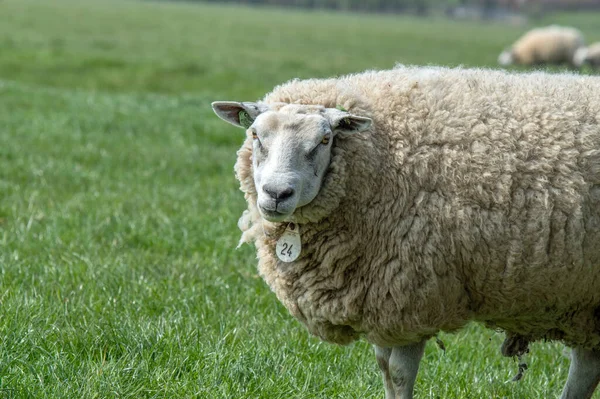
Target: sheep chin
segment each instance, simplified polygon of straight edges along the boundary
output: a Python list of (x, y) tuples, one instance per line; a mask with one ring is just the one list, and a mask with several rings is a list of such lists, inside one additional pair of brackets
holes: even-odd
[(273, 210), (274, 211), (263, 209), (263, 208), (259, 206), (259, 211), (263, 219), (273, 223), (290, 221), (289, 218), (292, 214), (294, 212), (290, 213), (284, 213)]

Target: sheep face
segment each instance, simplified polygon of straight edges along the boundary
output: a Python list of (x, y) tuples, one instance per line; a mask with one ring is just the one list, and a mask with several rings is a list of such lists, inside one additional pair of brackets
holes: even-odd
[(327, 120), (319, 115), (307, 115), (269, 111), (258, 116), (249, 130), (253, 138), (253, 174), (258, 196), (258, 208), (263, 217), (270, 221), (283, 221), (292, 214), (297, 208), (308, 204), (316, 197), (331, 158), (331, 148), (333, 140), (333, 132)]
[(579, 48), (578, 48), (573, 57), (573, 65), (576, 67), (581, 67), (587, 62), (589, 62), (588, 57), (588, 49), (585, 47), (581, 47)]
[(359, 132), (368, 129), (371, 123), (370, 119), (353, 115), (341, 110), (311, 105), (214, 102), (212, 107), (216, 114), (224, 120), (237, 126), (247, 128), (247, 135), (253, 139), (253, 174), (257, 195), (257, 206), (263, 218), (273, 222), (289, 221), (295, 210), (310, 203), (317, 196), (331, 159), (331, 151), (335, 137)]

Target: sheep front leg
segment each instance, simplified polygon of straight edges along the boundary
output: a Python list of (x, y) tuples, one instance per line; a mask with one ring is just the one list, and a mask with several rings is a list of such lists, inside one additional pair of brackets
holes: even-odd
[(386, 348), (375, 345), (374, 346), (377, 362), (381, 371), (384, 383), (385, 391), (385, 399), (395, 399), (395, 393), (391, 378), (389, 371), (389, 360), (392, 353), (392, 348)]
[(573, 348), (571, 354), (571, 362), (567, 381), (562, 394), (561, 399), (588, 399), (592, 397), (594, 391), (600, 380), (600, 351), (585, 350), (580, 348)]
[(417, 343), (409, 345), (390, 348), (384, 348), (375, 346), (375, 350), (378, 364), (382, 372), (385, 387), (386, 399), (412, 399), (414, 386), (419, 366), (420, 361), (424, 352), (426, 340), (423, 340)]

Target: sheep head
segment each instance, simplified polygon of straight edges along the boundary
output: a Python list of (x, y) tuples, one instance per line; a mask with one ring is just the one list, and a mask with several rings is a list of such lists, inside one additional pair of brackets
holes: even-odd
[(585, 47), (580, 47), (575, 52), (573, 57), (573, 61), (572, 61), (574, 66), (579, 68), (583, 66), (585, 63), (589, 62), (588, 55), (588, 49)]
[(254, 182), (257, 192), (257, 206), (262, 217), (271, 222), (286, 222), (297, 209), (310, 203), (317, 196), (331, 160), (331, 149), (336, 138), (342, 138), (346, 135), (362, 132), (370, 127), (371, 119), (350, 114), (342, 110), (313, 105), (249, 103), (231, 102), (213, 102), (212, 106), (215, 113), (222, 119), (236, 126), (246, 128), (247, 135), (253, 139), (252, 165)]
[(504, 50), (498, 57), (498, 63), (502, 66), (506, 66), (511, 65), (515, 62), (514, 55), (512, 49), (507, 49), (509, 50)]

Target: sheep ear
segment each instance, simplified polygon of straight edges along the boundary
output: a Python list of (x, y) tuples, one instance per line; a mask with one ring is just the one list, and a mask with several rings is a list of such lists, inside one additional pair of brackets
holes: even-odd
[(332, 129), (335, 133), (348, 134), (358, 133), (366, 130), (371, 126), (372, 122), (370, 118), (353, 115), (347, 112), (337, 109), (329, 108), (325, 110), (325, 115), (329, 121)]
[(252, 124), (258, 115), (267, 110), (267, 106), (259, 103), (245, 102), (221, 101), (216, 101), (211, 104), (213, 110), (218, 117), (227, 122), (236, 126), (248, 129)]

